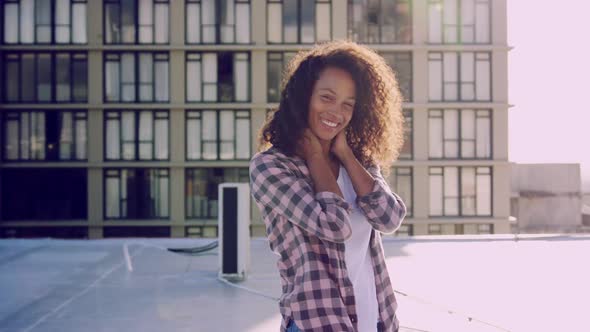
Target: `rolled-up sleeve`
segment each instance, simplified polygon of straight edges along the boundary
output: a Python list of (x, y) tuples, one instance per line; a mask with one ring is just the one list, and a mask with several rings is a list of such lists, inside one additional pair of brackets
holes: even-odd
[(352, 208), (343, 198), (334, 193), (325, 191), (316, 193), (306, 180), (298, 177), (281, 161), (275, 155), (262, 153), (254, 156), (250, 163), (250, 181), (251, 193), (254, 198), (261, 206), (283, 216), (291, 222), (308, 233), (321, 239), (333, 242), (343, 242), (351, 236), (352, 232), (349, 217)]
[(356, 203), (374, 229), (383, 233), (388, 234), (395, 232), (401, 224), (406, 214), (407, 210), (405, 205), (400, 197), (392, 191), (382, 175), (378, 166), (373, 166), (368, 168), (368, 170), (375, 180), (372, 191), (364, 196), (357, 196)]

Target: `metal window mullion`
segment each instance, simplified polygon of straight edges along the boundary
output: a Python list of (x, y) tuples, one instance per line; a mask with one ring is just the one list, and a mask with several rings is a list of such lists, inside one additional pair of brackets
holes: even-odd
[(461, 63), (462, 53), (460, 52), (456, 52), (457, 56), (456, 64), (457, 70), (457, 89), (458, 101), (462, 101), (463, 99), (462, 92), (461, 94), (462, 81), (461, 72), (462, 74), (461, 67)]
[[(152, 64), (151, 72), (152, 70), (150, 85), (151, 83), (152, 97), (150, 101), (151, 102), (156, 102), (156, 97), (155, 99), (156, 93), (155, 84), (156, 76), (155, 78), (156, 72), (155, 68), (156, 66), (156, 61), (162, 61), (157, 59), (156, 55), (160, 53), (157, 53), (153, 52), (149, 55), (151, 55)], [(139, 76), (139, 71), (140, 65), (139, 62), (136, 66), (137, 70)], [(155, 37), (155, 30), (154, 32), (153, 31)], [(154, 41), (155, 43), (155, 39), (154, 37)]]
[(238, 2), (235, 1), (237, 0), (232, 0), (233, 2), (233, 22), (231, 22), (232, 29), (233, 35), (233, 40), (235, 44), (238, 44), (237, 37), (237, 26), (236, 28), (237, 20), (237, 10)]
[(140, 112), (144, 110), (134, 110), (134, 118), (133, 120), (134, 126), (133, 130), (134, 134), (134, 143), (134, 161), (139, 161), (140, 159), (139, 154), (139, 150), (140, 140), (139, 140)]
[(159, 110), (151, 110), (152, 124), (151, 138), (150, 143), (152, 147), (152, 151), (151, 160), (156, 160), (155, 141), (155, 130), (157, 117), (156, 119), (156, 112)]
[(119, 156), (118, 160), (123, 160), (123, 145), (125, 144), (124, 141), (123, 129), (122, 112), (123, 111), (119, 110), (117, 112), (118, 116), (119, 126)]
[[(74, 84), (73, 82), (77, 80), (74, 77), (74, 63), (78, 62), (77, 58), (76, 60), (75, 55), (79, 53), (73, 52), (75, 53), (69, 53), (69, 62), (68, 66), (69, 74), (69, 89), (70, 93), (69, 94), (69, 102), (73, 102), (74, 100)], [(57, 99), (57, 92), (55, 95), (56, 101)], [(56, 76), (57, 79), (57, 73), (55, 76)]]
[(204, 28), (205, 24), (203, 18), (204, 17), (202, 1), (200, 1), (199, 4), (199, 11), (200, 19), (199, 17), (200, 25), (200, 38), (199, 43), (201, 44), (205, 44), (203, 36), (204, 36)]
[[(55, 33), (56, 35), (56, 30), (55, 25), (56, 27), (55, 16), (55, 7), (56, 5), (55, 0), (50, 1), (50, 20), (49, 24), (50, 34), (50, 44), (55, 44), (56, 42)], [(71, 0), (70, 3), (71, 5)]]
[[(68, 23), (69, 29), (69, 43), (72, 44), (74, 43), (73, 38), (73, 15), (74, 3), (71, 1), (69, 1), (69, 25)], [(87, 20), (87, 18), (84, 19)]]
[(205, 102), (205, 85), (207, 84), (204, 79), (204, 56), (202, 56), (206, 53), (202, 52), (199, 52), (199, 60), (198, 60), (200, 65), (201, 85), (200, 87), (201, 91), (201, 98), (200, 102)]
[[(302, 26), (302, 5), (301, 1), (303, 0), (296, 0), (297, 2), (297, 9), (296, 13), (297, 17), (297, 39), (296, 43), (299, 44), (303, 43), (302, 42), (302, 32), (301, 34)], [(314, 0), (314, 4), (315, 6), (315, 2)]]
[[(151, 3), (152, 9), (152, 19), (151, 23), (152, 31), (152, 44), (157, 44), (156, 39), (156, 27), (155, 23), (156, 19), (156, 4), (153, 0)], [(155, 90), (153, 95), (152, 93), (152, 96), (155, 96)], [(152, 81), (154, 77), (152, 74)], [(139, 24), (139, 19), (138, 21), (138, 26)], [(152, 62), (153, 63), (154, 63), (153, 59)], [(170, 23), (169, 21), (168, 24)]]
[(221, 32), (221, 2), (219, 2), (224, 0), (215, 0), (214, 3), (214, 13), (215, 21), (214, 25), (215, 29), (215, 39), (214, 43), (218, 44), (222, 43)]
[(44, 144), (42, 145), (44, 158), (40, 160), (47, 160), (47, 156), (48, 152), (47, 147), (48, 142), (47, 135), (47, 123), (46, 118), (47, 120), (47, 114), (50, 112), (46, 110), (45, 110), (38, 112), (44, 115), (43, 118), (45, 120), (43, 124), (45, 137), (44, 138)]
[(380, 44), (383, 43), (383, 0), (379, 0), (379, 16), (377, 19), (377, 20), (379, 23), (379, 42)]
[(463, 172), (464, 167), (460, 166), (458, 166), (457, 187), (459, 199), (458, 197), (458, 215), (460, 216), (464, 216), (462, 207), (463, 207), (462, 201), (463, 199), (462, 180)]
[(217, 156), (216, 160), (221, 160), (220, 155), (221, 138), (220, 129), (220, 110), (217, 110), (216, 113), (216, 128), (217, 126), (216, 134), (217, 138), (216, 139)]
[(55, 102), (57, 98), (56, 97), (56, 73), (54, 69), (56, 64), (56, 53), (49, 53), (50, 71), (49, 75), (50, 89), (50, 102)]
[(79, 111), (71, 111), (72, 115), (72, 148), (70, 152), (70, 159), (73, 160), (78, 160), (76, 157), (76, 151), (77, 131), (77, 124), (79, 120), (77, 115), (82, 113)]
[(34, 89), (34, 97), (33, 102), (38, 103), (39, 103), (38, 95), (39, 75), (39, 55), (38, 51), (33, 53), (34, 61), (34, 82), (35, 80)]
[(236, 110), (233, 110), (233, 130), (234, 134), (233, 145), (233, 160), (237, 160), (238, 159), (237, 152), (237, 128), (237, 122), (238, 118), (237, 115), (238, 115)]
[(118, 59), (118, 63), (119, 87), (119, 100), (118, 98), (117, 102), (121, 103), (123, 98), (123, 93), (122, 88), (124, 84), (122, 78), (123, 67), (122, 56), (123, 53), (121, 52), (117, 52)]
[(463, 159), (462, 143), (463, 142), (462, 131), (462, 121), (461, 123), (463, 110), (461, 109), (457, 109), (457, 139), (458, 157), (459, 159)]
[(203, 110), (199, 110), (199, 113), (198, 111), (200, 122), (199, 120), (200, 130), (200, 143), (201, 147), (200, 150), (201, 154), (199, 159), (202, 160), (204, 160), (203, 154), (204, 150), (204, 146), (205, 146), (204, 142), (203, 127)]
[(116, 170), (118, 171), (119, 183), (118, 182), (119, 188), (118, 192), (119, 194), (119, 208), (118, 219), (122, 219), (126, 217), (128, 216), (123, 216), (123, 204), (125, 204), (127, 200), (128, 193), (127, 193), (125, 198), (122, 197), (122, 183), (124, 179), (123, 178), (123, 173), (120, 169)]
[[(134, 84), (135, 96), (134, 98), (135, 102), (144, 102), (140, 100), (140, 80), (139, 69), (140, 53), (146, 53), (144, 52), (133, 52), (134, 61), (133, 65), (134, 79)], [(136, 29), (136, 34), (138, 30), (139, 29)], [(152, 59), (152, 65), (153, 63), (153, 57)], [(137, 2), (139, 0), (136, 0), (136, 4)], [(137, 39), (136, 42), (137, 44)]]
[[(139, 0), (134, 0), (134, 14), (133, 12), (134, 20), (134, 40), (133, 44), (141, 44), (139, 37)], [(137, 97), (136, 100), (137, 102)]]
[(37, 7), (37, 1), (39, 0), (34, 0), (33, 3), (33, 44), (37, 43), (37, 17), (36, 13)]

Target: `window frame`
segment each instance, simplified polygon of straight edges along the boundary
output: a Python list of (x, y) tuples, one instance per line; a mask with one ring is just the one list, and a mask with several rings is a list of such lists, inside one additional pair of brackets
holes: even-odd
[[(492, 51), (472, 51), (466, 52), (456, 51), (430, 51), (427, 56), (428, 74), (429, 78), (428, 97), (428, 102), (492, 102), (493, 98), (493, 84)], [(487, 62), (489, 67), (488, 78), (489, 76), (489, 99), (478, 99), (477, 94), (478, 79), (477, 76), (477, 62)], [(445, 81), (445, 76), (444, 59), (446, 54), (452, 54), (456, 55), (456, 75), (457, 81)], [(462, 80), (462, 65), (461, 56), (467, 54), (473, 54), (473, 74), (474, 78), (473, 82), (470, 82)], [(445, 86), (448, 84), (456, 84), (457, 93), (457, 99), (445, 99)], [(440, 62), (440, 74), (441, 82), (437, 82), (433, 79), (430, 67), (432, 62)], [(474, 99), (463, 99), (462, 92), (462, 87), (466, 84), (473, 84)], [(439, 84), (441, 99), (431, 99), (430, 84)], [(485, 55), (488, 59), (478, 59), (478, 56), (483, 56)]]
[[(106, 22), (107, 16), (107, 6), (112, 5), (118, 6), (119, 18), (118, 26), (122, 32), (121, 16), (122, 18), (121, 0), (103, 0), (102, 7), (103, 12), (102, 29), (103, 36), (102, 41), (104, 45), (170, 45), (171, 33), (170, 29), (171, 25), (170, 0), (151, 0), (152, 8), (152, 42), (140, 42), (140, 27), (142, 26), (139, 21), (140, 17), (139, 16), (139, 0), (134, 0), (134, 42), (125, 42), (121, 41), (117, 42), (107, 42), (107, 26)], [(156, 4), (167, 4), (168, 8), (167, 26), (167, 31), (166, 42), (156, 42)]]
[[(477, 33), (476, 29), (477, 25), (476, 15), (473, 16), (474, 22), (473, 24), (474, 28), (474, 42), (466, 42), (462, 41), (463, 18), (461, 12), (462, 0), (456, 0), (457, 10), (457, 15), (456, 20), (453, 25), (456, 27), (457, 31), (455, 35), (457, 42), (450, 42), (446, 41), (446, 29), (449, 24), (445, 24), (444, 0), (428, 0), (426, 7), (426, 13), (427, 23), (426, 27), (427, 35), (427, 43), (433, 45), (481, 45), (492, 44), (493, 21), (492, 20), (493, 1), (489, 0), (473, 0), (474, 4), (474, 11), (475, 11), (478, 3), (487, 4), (488, 12), (488, 33), (486, 42), (478, 42), (476, 37)], [(441, 22), (439, 27), (440, 38), (441, 42), (434, 42), (430, 40), (430, 29), (432, 23), (430, 19), (430, 10), (431, 6), (440, 6), (441, 8), (440, 12)]]
[[(281, 96), (281, 89), (284, 78), (285, 71), (289, 62), (293, 59), (297, 52), (293, 51), (268, 51), (267, 54), (267, 90), (266, 97), (268, 103), (279, 103)], [(278, 62), (279, 60), (281, 63), (281, 70), (279, 84), (277, 88), (277, 94), (278, 98), (275, 100), (271, 98), (270, 89), (270, 74), (271, 73), (270, 66), (270, 62)], [(272, 57), (277, 57), (276, 59), (272, 59)], [(288, 56), (290, 53), (290, 57)]]
[[(59, 163), (80, 162), (87, 162), (89, 153), (88, 148), (88, 111), (84, 109), (69, 109), (67, 110), (5, 110), (0, 113), (0, 123), (2, 136), (0, 134), (0, 160), (5, 163), (38, 163), (55, 162)], [(58, 113), (60, 127), (57, 129), (62, 130), (61, 114), (66, 113), (71, 113), (72, 119), (72, 146), (69, 159), (59, 159), (61, 146), (58, 141), (56, 149), (57, 159), (48, 159), (47, 143), (47, 135), (44, 138), (45, 143), (43, 146), (45, 158), (41, 159), (22, 159), (22, 152), (23, 146), (22, 139), (22, 116), (23, 112), (29, 114), (29, 135), (31, 135), (31, 128), (32, 124), (30, 117), (32, 113), (43, 113), (45, 120), (48, 113)], [(18, 159), (7, 159), (5, 142), (6, 143), (8, 131), (6, 127), (10, 117), (10, 120), (18, 122), (17, 135), (17, 149)], [(85, 154), (86, 158), (80, 159), (71, 158), (76, 156), (76, 151), (77, 145), (81, 144), (77, 139), (77, 123), (84, 120), (86, 124)], [(29, 153), (32, 157), (31, 144), (29, 141)], [(47, 121), (44, 122), (45, 133), (47, 133)]]
[[(297, 21), (296, 19), (297, 35), (297, 42), (285, 42), (284, 23), (284, 0), (266, 0), (266, 11), (265, 15), (266, 33), (266, 43), (269, 45), (312, 45), (314, 44), (332, 40), (334, 38), (332, 0), (314, 0), (314, 42), (307, 42), (303, 43), (301, 34), (302, 26), (302, 1), (306, 0), (286, 0), (289, 1), (297, 1)], [(280, 42), (271, 41), (269, 33), (270, 29), (269, 8), (269, 4), (280, 4), (281, 8), (281, 35)], [(326, 40), (318, 40), (318, 32), (316, 23), (317, 19), (315, 15), (317, 14), (317, 4), (327, 4), (330, 12), (328, 25), (329, 27), (329, 38)]]
[[(494, 216), (494, 177), (493, 166), (433, 166), (428, 168), (429, 188), (430, 193), (432, 193), (432, 187), (430, 183), (432, 175), (441, 176), (442, 180), (442, 184), (441, 189), (442, 195), (441, 199), (442, 213), (441, 215), (432, 214), (432, 202), (430, 202), (428, 218), (444, 219), (461, 218), (489, 218)], [(475, 199), (475, 214), (465, 214), (463, 210), (463, 200), (464, 198), (462, 184), (462, 170), (468, 168), (474, 169), (475, 181)], [(446, 211), (445, 199), (453, 196), (446, 196), (445, 191), (445, 170), (450, 168), (453, 168), (457, 170), (457, 214), (447, 214)], [(490, 200), (489, 204), (490, 208), (490, 214), (480, 215), (477, 214), (477, 175), (489, 175), (490, 191)], [(478, 173), (478, 169), (484, 169), (488, 169), (489, 173)], [(440, 174), (433, 174), (434, 169), (442, 171)]]
[[(170, 83), (171, 72), (170, 63), (170, 52), (166, 51), (105, 51), (103, 54), (103, 103), (107, 104), (124, 103), (157, 104), (169, 104), (171, 99), (170, 92), (171, 88)], [(144, 54), (152, 54), (152, 100), (141, 101), (141, 87), (142, 83), (140, 80), (140, 56)], [(124, 83), (122, 79), (123, 72), (122, 65), (122, 54), (129, 54), (133, 55), (134, 63), (133, 62), (134, 70), (134, 100), (130, 101), (126, 101), (122, 100)], [(156, 76), (156, 62), (164, 62), (168, 64), (167, 77), (168, 87), (167, 96), (167, 100), (156, 101), (156, 81), (160, 78)], [(108, 62), (117, 62), (119, 67), (118, 74), (118, 100), (107, 100), (107, 71), (106, 66)], [(117, 57), (116, 61), (108, 58), (110, 57)], [(162, 56), (162, 60), (157, 58)]]
[[(191, 52), (187, 51), (185, 54), (185, 66), (184, 75), (185, 89), (185, 102), (191, 104), (220, 103), (250, 103), (252, 100), (252, 59), (251, 52), (247, 51), (199, 51)], [(233, 63), (232, 82), (232, 89), (233, 93), (231, 101), (221, 101), (221, 93), (219, 75), (219, 68), (220, 54), (231, 54)], [(199, 100), (189, 100), (189, 86), (188, 81), (189, 79), (188, 62), (195, 62), (200, 64), (201, 81), (200, 79), (201, 99)], [(247, 65), (247, 97), (244, 101), (236, 99), (236, 61), (246, 61)], [(204, 65), (203, 56), (206, 54), (215, 54), (217, 62), (217, 77), (216, 82), (204, 82), (203, 78), (204, 76)], [(216, 88), (216, 96), (215, 100), (205, 100), (205, 86), (215, 84)], [(246, 59), (237, 59), (235, 55), (245, 55)]]
[[(223, 42), (221, 36), (221, 11), (217, 9), (219, 8), (220, 0), (215, 0), (215, 32), (215, 42), (203, 42), (203, 22), (199, 19), (199, 36), (200, 42), (190, 42), (188, 39), (188, 8), (190, 4), (199, 4), (199, 13), (202, 14), (202, 0), (186, 0), (184, 10), (184, 21), (185, 43), (187, 45), (249, 45), (253, 44), (252, 39), (252, 5), (251, 0), (234, 0), (234, 7), (233, 38), (234, 42), (229, 43), (227, 42)], [(238, 4), (246, 4), (248, 8), (249, 28), (248, 42), (237, 42), (237, 10)]]
[[(493, 114), (492, 109), (483, 109), (479, 108), (471, 109), (447, 109), (436, 108), (432, 109), (428, 109), (428, 136), (432, 135), (430, 121), (431, 119), (440, 118), (442, 122), (441, 124), (442, 132), (442, 157), (433, 157), (429, 138), (428, 159), (431, 160), (493, 160), (494, 156), (493, 131)], [(489, 119), (489, 149), (490, 153), (488, 157), (477, 158), (477, 118), (485, 118)], [(457, 111), (457, 139), (445, 139), (445, 114), (448, 114), (447, 111)], [(463, 125), (462, 117), (465, 111), (474, 111), (474, 121), (473, 126), (475, 134), (475, 139), (464, 139), (462, 127)], [(463, 142), (467, 140), (473, 140), (475, 145), (473, 158), (463, 156)], [(446, 157), (445, 141), (456, 141), (457, 145), (457, 158), (453, 157)], [(440, 112), (441, 116), (433, 115), (434, 112)], [(478, 114), (483, 112), (487, 112), (487, 116)]]
[(74, 42), (73, 39), (74, 24), (73, 20), (74, 16), (73, 14), (75, 4), (84, 4), (86, 13), (88, 8), (88, 0), (69, 0), (69, 38), (70, 42), (65, 43), (56, 41), (57, 27), (62, 25), (57, 25), (55, 16), (56, 10), (56, 0), (50, 0), (50, 20), (49, 27), (51, 32), (50, 41), (48, 42), (39, 42), (37, 38), (37, 27), (38, 27), (35, 8), (36, 4), (36, 0), (33, 5), (33, 20), (32, 24), (33, 34), (33, 42), (22, 42), (21, 35), (21, 0), (4, 0), (0, 7), (0, 15), (4, 23), (5, 7), (10, 4), (15, 4), (17, 7), (18, 15), (16, 19), (19, 25), (16, 28), (18, 41), (16, 43), (6, 42), (5, 37), (5, 29), (4, 24), (0, 24), (0, 44), (3, 45), (59, 45), (88, 45), (88, 15), (85, 16), (86, 33), (84, 42)]
[[(232, 161), (247, 161), (251, 158), (252, 134), (252, 111), (249, 109), (187, 109), (185, 112), (185, 161), (189, 162), (196, 161), (219, 161), (223, 162)], [(237, 142), (238, 138), (237, 131), (237, 119), (247, 119), (249, 124), (248, 146), (249, 150), (248, 157), (243, 159), (234, 158), (232, 159), (221, 159), (221, 145), (222, 141), (220, 136), (221, 112), (228, 111), (233, 112), (234, 142), (233, 140), (234, 152), (234, 156), (237, 156)], [(204, 123), (202, 114), (206, 111), (214, 112), (216, 120), (216, 140), (214, 141), (216, 145), (216, 159), (207, 159), (203, 158), (204, 146), (204, 142), (214, 142), (203, 139), (203, 130), (202, 130)], [(188, 142), (189, 136), (189, 119), (200, 119), (200, 144), (201, 158), (197, 159), (189, 158), (189, 146)], [(238, 117), (238, 112), (247, 112), (247, 116)]]
[[(409, 51), (380, 51), (379, 53), (385, 60), (388, 66), (391, 68), (395, 75), (396, 79), (398, 83), (398, 87), (403, 98), (403, 102), (412, 102), (413, 98), (413, 85), (414, 81), (413, 68), (413, 52)], [(410, 78), (408, 95), (405, 95), (398, 75), (398, 70), (393, 66), (397, 67), (396, 63), (404, 61), (406, 59), (398, 60), (399, 57), (407, 56), (409, 60), (409, 76)], [(389, 60), (393, 57), (393, 65)]]
[[(222, 169), (224, 174), (222, 182), (226, 182), (228, 175), (226, 172), (230, 170), (235, 171), (238, 179), (237, 182), (249, 182), (249, 172), (247, 167), (187, 167), (185, 170), (185, 190), (184, 194), (185, 198), (185, 220), (204, 220), (217, 219), (219, 212), (218, 208), (217, 215), (213, 215), (209, 210), (209, 206), (207, 206), (207, 215), (201, 216), (189, 215), (189, 205), (192, 201), (193, 196), (189, 196), (188, 190), (189, 181), (193, 181), (198, 180), (198, 172), (203, 171), (205, 177), (211, 178), (210, 172), (215, 172), (215, 169)], [(207, 201), (208, 205), (211, 200), (207, 195)], [(244, 181), (242, 177), (243, 176), (248, 180)], [(219, 198), (219, 191), (218, 196)]]
[[(51, 103), (70, 104), (84, 104), (88, 102), (89, 83), (88, 66), (88, 53), (84, 51), (69, 51), (65, 50), (61, 51), (52, 50), (48, 51), (33, 50), (29, 51), (12, 51), (0, 52), (2, 59), (2, 86), (4, 87), (7, 79), (8, 71), (8, 63), (15, 63), (18, 68), (18, 79), (17, 88), (19, 97), (15, 100), (9, 100), (7, 89), (3, 89), (2, 94), (0, 99), (5, 103), (10, 104), (47, 104)], [(69, 57), (69, 86), (70, 96), (68, 100), (58, 100), (57, 91), (57, 59), (59, 54), (67, 54)], [(33, 57), (34, 67), (32, 71), (34, 78), (32, 84), (35, 91), (33, 93), (34, 96), (32, 100), (23, 100), (23, 58), (25, 55)], [(47, 100), (39, 100), (39, 64), (41, 55), (49, 55), (49, 69), (50, 71), (48, 79), (50, 88), (50, 98)], [(85, 98), (79, 100), (74, 99), (75, 93), (75, 86), (79, 85), (75, 74), (74, 65), (80, 63), (85, 64), (86, 69), (85, 86), (86, 93)]]
[[(171, 216), (171, 172), (170, 168), (164, 167), (105, 167), (102, 172), (103, 198), (103, 207), (102, 211), (104, 220), (108, 222), (122, 220), (170, 220)], [(122, 185), (121, 174), (122, 170), (137, 172), (137, 170), (155, 171), (156, 173), (155, 177), (159, 180), (161, 178), (167, 178), (168, 180), (167, 196), (168, 214), (165, 216), (157, 216), (136, 218), (122, 217), (113, 217), (107, 216), (107, 194), (108, 196), (107, 181), (108, 178), (117, 178), (119, 181), (118, 185), (119, 201), (119, 216), (122, 216), (123, 206), (122, 202), (128, 198), (128, 190), (126, 199), (121, 199), (121, 189)], [(108, 172), (116, 172), (119, 174), (109, 176)], [(164, 177), (161, 173), (166, 173)], [(133, 190), (138, 191), (135, 187)]]
[[(410, 206), (408, 206), (408, 198), (400, 196), (406, 205), (407, 208), (406, 217), (411, 218), (413, 217), (414, 199), (414, 176), (413, 167), (407, 166), (394, 166), (391, 173), (390, 178), (392, 179), (393, 185), (395, 191), (399, 196), (397, 185), (399, 177), (402, 176), (409, 177), (410, 185), (410, 191), (411, 191), (409, 199)], [(401, 173), (406, 172), (408, 173)]]
[[(383, 41), (383, 18), (384, 14), (383, 5), (383, 0), (379, 0), (379, 13), (381, 13), (378, 18), (379, 24), (377, 42), (369, 41), (369, 35), (368, 30), (366, 35), (361, 38), (353, 38), (353, 30), (352, 25), (354, 22), (352, 19), (353, 14), (354, 0), (347, 0), (347, 38), (356, 42), (365, 44), (374, 45), (372, 44), (379, 45), (385, 44), (392, 45), (405, 45), (413, 43), (413, 2), (410, 0), (394, 0), (395, 2), (394, 6), (398, 6), (398, 3), (406, 3), (409, 9), (408, 17), (409, 19), (408, 26), (410, 37), (408, 42), (401, 42), (397, 40), (397, 36), (399, 33), (399, 27), (395, 27), (396, 38), (394, 42), (389, 42)], [(367, 17), (368, 11), (365, 5), (365, 12), (363, 16), (364, 23), (368, 23)]]
[[(170, 161), (171, 150), (170, 147), (171, 134), (170, 117), (170, 111), (166, 109), (110, 109), (103, 112), (103, 160), (107, 162), (161, 162)], [(151, 159), (140, 159), (140, 144), (143, 142), (139, 139), (140, 127), (140, 117), (141, 113), (146, 111), (152, 113), (152, 136), (151, 145), (152, 143)], [(134, 159), (123, 159), (123, 145), (131, 142), (125, 142), (123, 136), (122, 113), (129, 112), (133, 113), (134, 133), (134, 138), (133, 142), (134, 146)], [(108, 149), (107, 142), (108, 137), (107, 130), (108, 121), (114, 118), (109, 118), (109, 114), (116, 114), (119, 122), (119, 159), (112, 159), (108, 158), (107, 153)], [(168, 128), (167, 131), (167, 140), (168, 144), (167, 151), (167, 158), (163, 159), (156, 159), (156, 119), (166, 119)], [(166, 116), (161, 115), (165, 113)], [(158, 113), (163, 113), (159, 115)]]
[(404, 145), (409, 144), (410, 151), (408, 156), (403, 156), (403, 145), (400, 151), (399, 160), (414, 160), (414, 113), (413, 109), (403, 109), (402, 114), (404, 118)]

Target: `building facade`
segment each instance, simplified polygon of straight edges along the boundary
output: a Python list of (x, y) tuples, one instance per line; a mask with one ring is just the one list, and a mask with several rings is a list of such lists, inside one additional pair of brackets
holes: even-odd
[[(224, 182), (248, 182), (248, 160), (256, 151), (257, 134), (269, 110), (277, 107), (282, 69), (296, 51), (309, 48), (316, 42), (345, 38), (369, 45), (385, 57), (396, 73), (404, 98), (407, 141), (389, 179), (392, 187), (406, 200), (410, 212), (398, 235), (490, 233), (510, 232), (510, 168), (508, 160), (507, 23), (505, 0), (254, 0), (4, 0), (0, 9), (2, 17), (0, 56), (2, 60), (0, 123), (1, 160), (0, 167), (0, 237), (44, 236), (94, 238), (132, 236), (185, 237), (217, 235), (217, 184)], [(265, 231), (256, 207), (252, 204), (252, 235), (264, 237)]]

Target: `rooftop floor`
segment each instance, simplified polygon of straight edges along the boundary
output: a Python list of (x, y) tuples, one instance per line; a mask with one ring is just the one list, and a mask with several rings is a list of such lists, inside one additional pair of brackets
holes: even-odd
[[(212, 239), (121, 239), (87, 240), (18, 239), (0, 240), (0, 331), (250, 331), (254, 332), (277, 331), (281, 320), (277, 303), (271, 298), (280, 296), (280, 281), (275, 266), (276, 257), (271, 252), (265, 238), (254, 238), (251, 242), (251, 270), (246, 280), (237, 284), (255, 292), (231, 286), (217, 279), (218, 263), (217, 248), (200, 256), (187, 256), (161, 250), (170, 247), (194, 247), (210, 243)], [(521, 236), (517, 242), (510, 236), (476, 236), (384, 238), (384, 249), (392, 282), (398, 292), (399, 316), (404, 331), (590, 331), (590, 323), (587, 312), (590, 295), (590, 236)], [(125, 242), (129, 249), (132, 270), (128, 270), (123, 249)]]

